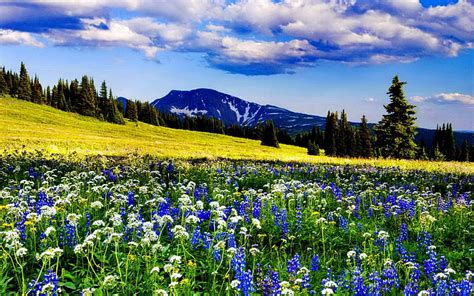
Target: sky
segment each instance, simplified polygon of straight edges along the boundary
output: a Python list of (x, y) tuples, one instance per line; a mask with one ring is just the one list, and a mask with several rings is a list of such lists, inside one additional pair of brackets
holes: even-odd
[(456, 130), (474, 130), (474, 0), (259, 0), (64, 0), (30, 0), (16, 1), (0, 0), (0, 65), (18, 71), (20, 62), (25, 62), (31, 76), (37, 74), (44, 85), (53, 85), (58, 78), (75, 79), (85, 74), (93, 77), (97, 83), (105, 79), (115, 95), (148, 101), (164, 96), (172, 89), (187, 90), (198, 88), (211, 88), (257, 103), (275, 105), (299, 112), (324, 116), (327, 112), (345, 109), (350, 120), (358, 122), (364, 113), (371, 122), (377, 122), (385, 111), (383, 106), (389, 102), (386, 92), (394, 75), (406, 82), (405, 93), (410, 102), (417, 106), (417, 126), (434, 129), (438, 123), (451, 122)]

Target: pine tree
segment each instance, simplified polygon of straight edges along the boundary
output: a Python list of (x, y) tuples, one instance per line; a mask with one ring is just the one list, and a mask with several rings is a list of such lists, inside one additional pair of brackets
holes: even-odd
[(444, 140), (445, 143), (444, 152), (445, 155), (447, 160), (455, 160), (456, 156), (456, 152), (455, 141), (453, 132), (452, 125), (451, 123), (447, 123), (446, 130)]
[(80, 99), (80, 94), (79, 83), (77, 79), (72, 80), (69, 87), (69, 93), (70, 93), (69, 97), (71, 109), (72, 110), (76, 112), (78, 112), (78, 108), (77, 106)]
[(274, 147), (279, 148), (279, 144), (278, 142), (276, 130), (274, 126), (273, 121), (269, 120), (267, 120), (263, 128), (262, 136), (261, 141), (261, 145)]
[(463, 143), (460, 154), (459, 161), (469, 161), (469, 146), (467, 140), (464, 140)]
[(50, 86), (47, 86), (45, 96), (45, 104), (50, 105), (51, 105), (51, 90)]
[(43, 102), (43, 94), (42, 87), (37, 76), (35, 74), (35, 76), (32, 83), (31, 84), (32, 96), (31, 98), (32, 102), (39, 104), (42, 104)]
[(371, 135), (365, 115), (364, 114), (361, 120), (361, 124), (358, 131), (359, 135), (359, 148), (360, 146), (359, 156), (366, 158), (369, 158), (373, 156), (372, 144)]
[(67, 103), (66, 97), (64, 91), (64, 83), (61, 79), (58, 81), (57, 90), (57, 108), (64, 111), (71, 111), (68, 109), (70, 109)]
[(78, 100), (76, 107), (77, 112), (82, 115), (91, 116), (95, 117), (96, 113), (96, 105), (94, 93), (88, 78), (87, 76), (83, 76), (82, 78)]
[(32, 96), (31, 92), (31, 88), (30, 81), (26, 68), (23, 62), (21, 64), (20, 73), (20, 77), (18, 91), (18, 98), (22, 100), (25, 100), (30, 101)]
[(134, 122), (137, 122), (138, 120), (137, 106), (136, 103), (130, 100), (127, 100), (126, 107), (126, 118)]
[(108, 92), (107, 88), (106, 83), (104, 80), (101, 85), (101, 86), (98, 98), (98, 118), (103, 119), (101, 120), (111, 121), (107, 118), (106, 114), (111, 112), (110, 110), (106, 110), (111, 108), (111, 103), (108, 102)]
[(108, 122), (110, 122), (118, 124), (125, 124), (122, 113), (118, 110), (117, 102), (113, 96), (112, 91), (110, 88), (109, 93), (109, 97), (106, 102), (106, 106), (107, 112), (106, 117)]
[(307, 151), (308, 155), (320, 155), (319, 146), (312, 141), (311, 140), (308, 144), (308, 148)]
[(434, 146), (433, 160), (438, 161), (443, 161), (445, 160), (445, 156), (440, 150), (438, 146), (436, 146), (435, 148)]
[(5, 78), (6, 74), (5, 75), (5, 70), (3, 67), (2, 70), (0, 72), (0, 95), (4, 95), (9, 94), (9, 87)]
[(326, 118), (325, 131), (324, 135), (325, 143), (324, 147), (325, 151), (325, 155), (329, 156), (333, 156), (336, 155), (337, 150), (336, 149), (336, 142), (337, 120), (337, 113), (333, 113), (329, 111)]
[(350, 127), (347, 119), (347, 115), (343, 109), (339, 122), (339, 123), (336, 134), (336, 155), (341, 156), (346, 156), (350, 155), (350, 151), (352, 142), (351, 138)]
[(387, 112), (383, 117), (381, 121), (376, 125), (375, 129), (377, 136), (378, 146), (383, 157), (400, 158), (415, 158), (416, 146), (414, 139), (416, 132), (415, 119), (415, 106), (408, 103), (408, 102), (404, 95), (403, 86), (407, 82), (400, 82), (398, 76), (395, 76), (392, 81), (392, 84), (387, 94), (390, 94), (390, 103), (384, 106)]

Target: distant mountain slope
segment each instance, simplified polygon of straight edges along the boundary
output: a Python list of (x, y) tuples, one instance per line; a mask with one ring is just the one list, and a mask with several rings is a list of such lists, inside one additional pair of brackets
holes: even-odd
[(190, 116), (203, 115), (220, 119), (227, 125), (236, 124), (242, 126), (248, 126), (252, 127), (267, 120), (272, 120), (279, 127), (287, 130), (292, 133), (308, 129), (315, 125), (323, 127), (325, 122), (324, 117), (293, 112), (282, 108), (270, 105), (262, 105), (244, 100), (233, 96), (210, 89), (198, 89), (189, 91), (180, 91), (174, 90), (162, 98), (155, 100), (150, 104), (162, 112), (169, 112), (177, 114), (183, 117), (186, 115)]
[[(227, 125), (235, 124), (252, 127), (258, 124), (259, 121), (272, 120), (278, 128), (287, 130), (291, 134), (309, 130), (313, 126), (318, 126), (324, 129), (325, 125), (325, 117), (294, 112), (280, 107), (269, 105), (262, 105), (244, 100), (212, 89), (202, 88), (188, 91), (183, 91), (173, 90), (165, 96), (152, 102), (151, 105), (163, 112), (169, 112), (177, 114), (183, 117), (186, 115), (190, 116), (203, 115), (220, 119)], [(417, 141), (423, 140), (426, 145), (430, 146), (434, 135), (434, 130), (418, 128)], [(455, 132), (456, 143), (460, 144), (465, 140), (474, 144), (474, 137), (472, 132)], [(353, 125), (358, 125), (358, 123), (350, 123)]]

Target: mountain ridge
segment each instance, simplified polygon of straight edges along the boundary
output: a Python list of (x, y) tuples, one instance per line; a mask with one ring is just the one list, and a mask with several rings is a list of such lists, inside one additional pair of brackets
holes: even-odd
[[(236, 124), (242, 126), (254, 127), (260, 122), (267, 120), (272, 120), (276, 127), (287, 130), (290, 135), (294, 135), (300, 132), (308, 131), (314, 126), (325, 129), (325, 117), (297, 112), (269, 104), (263, 105), (208, 88), (199, 88), (191, 90), (172, 90), (166, 95), (151, 102), (151, 105), (161, 112), (165, 113), (169, 112), (179, 115), (180, 117), (202, 115), (210, 117), (214, 117), (222, 121), (227, 125)], [(424, 128), (417, 128), (416, 141), (424, 141), (426, 145), (431, 146), (435, 130)], [(465, 139), (470, 143), (474, 143), (474, 132), (470, 131), (454, 131), (456, 143), (460, 145)], [(358, 126), (359, 122), (350, 122), (351, 125)], [(368, 123), (372, 127), (376, 123)]]
[(308, 129), (315, 125), (323, 128), (325, 123), (325, 117), (300, 113), (276, 106), (267, 104), (263, 105), (245, 100), (234, 96), (211, 89), (205, 88), (200, 88), (187, 91), (173, 90), (163, 97), (155, 100), (150, 104), (161, 112), (170, 112), (179, 115), (180, 117), (189, 116), (203, 115), (216, 118), (222, 121), (227, 125), (236, 124), (242, 126), (254, 127), (260, 122), (271, 120), (281, 129), (285, 129), (292, 134)]

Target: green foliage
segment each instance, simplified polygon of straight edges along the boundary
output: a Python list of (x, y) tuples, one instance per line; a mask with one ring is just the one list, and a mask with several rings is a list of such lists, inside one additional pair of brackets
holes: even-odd
[(320, 155), (319, 146), (317, 145), (313, 142), (309, 142), (308, 147), (308, 155), (316, 155), (316, 156)]
[(92, 88), (88, 77), (84, 75), (82, 78), (78, 100), (76, 103), (76, 110), (79, 114), (87, 116), (91, 116), (95, 117), (96, 113), (96, 101), (93, 88)]
[(324, 135), (325, 143), (324, 147), (325, 151), (325, 154), (329, 156), (334, 156), (337, 154), (336, 139), (336, 135), (338, 127), (337, 124), (338, 117), (337, 113), (338, 112), (334, 113), (328, 111), (328, 113), (326, 119), (325, 133)]
[(387, 114), (383, 115), (382, 120), (376, 125), (375, 129), (377, 136), (377, 145), (383, 157), (396, 158), (406, 158), (411, 159), (415, 157), (416, 147), (414, 140), (416, 132), (415, 119), (415, 106), (408, 103), (403, 90), (403, 86), (407, 82), (401, 82), (397, 76), (395, 76), (389, 89), (388, 93), (390, 97), (390, 103), (385, 106)]
[[(286, 294), (304, 295), (321, 294), (330, 269), (331, 279), (338, 282), (337, 295), (352, 295), (357, 277), (369, 289), (381, 295), (400, 295), (415, 283), (417, 290), (429, 290), (436, 294), (446, 295), (443, 283), (465, 290), (459, 295), (469, 295), (470, 274), (466, 272), (474, 263), (471, 228), (473, 212), (471, 207), (473, 184), (469, 183), (470, 174), (461, 174), (400, 170), (396, 168), (375, 169), (370, 166), (296, 164), (283, 162), (171, 160), (138, 155), (116, 158), (99, 155), (80, 160), (56, 156), (48, 157), (40, 152), (30, 153), (14, 153), (0, 158), (0, 243), (3, 255), (0, 259), (0, 295), (35, 294), (34, 289), (50, 291), (59, 287), (64, 295), (92, 294), (97, 295), (206, 295), (243, 295), (233, 280), (240, 279), (239, 267), (252, 274), (253, 295), (266, 294), (273, 271), (278, 273), (278, 284), (287, 285)], [(382, 285), (371, 279), (377, 272), (384, 281)], [(429, 261), (436, 262), (434, 273), (428, 270)], [(50, 283), (45, 283), (45, 275), (58, 277)], [(312, 263), (315, 255), (319, 261), (315, 268)], [(411, 276), (414, 266), (420, 276)], [(290, 264), (296, 256), (298, 264)], [(357, 273), (359, 266), (364, 272)]]
[(358, 131), (359, 147), (359, 154), (360, 156), (365, 158), (369, 158), (373, 156), (373, 152), (372, 137), (368, 124), (366, 117), (363, 114), (360, 127)]
[(18, 90), (18, 98), (22, 100), (25, 100), (30, 101), (31, 99), (31, 88), (29, 76), (25, 66), (23, 62), (21, 63), (20, 72), (20, 76)]
[(134, 122), (137, 122), (138, 120), (137, 106), (135, 102), (130, 100), (128, 100), (126, 104), (126, 118), (127, 118)]
[(9, 87), (5, 79), (5, 70), (3, 67), (0, 71), (0, 95), (4, 95), (9, 94)]
[(278, 142), (276, 130), (274, 126), (273, 121), (269, 120), (268, 119), (263, 127), (261, 142), (261, 145), (274, 147), (279, 148), (279, 144)]

